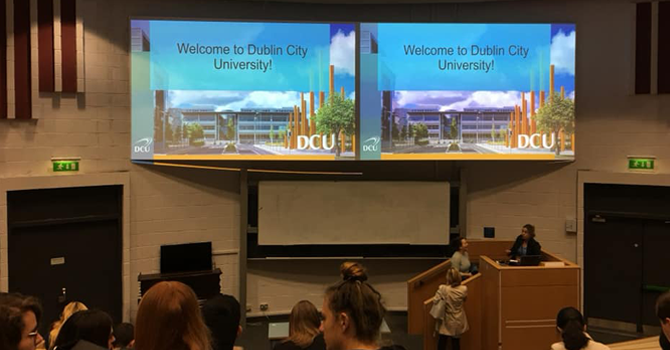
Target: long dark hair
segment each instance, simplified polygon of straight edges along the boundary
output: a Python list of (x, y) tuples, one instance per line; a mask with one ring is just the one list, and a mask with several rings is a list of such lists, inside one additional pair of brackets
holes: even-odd
[(367, 276), (365, 268), (361, 265), (357, 263), (346, 262), (341, 265), (340, 270), (343, 281), (340, 282), (326, 289), (326, 298), (330, 309), (335, 313), (346, 312), (351, 319), (355, 329), (355, 338), (360, 341), (368, 343), (375, 343), (379, 337), (380, 330), (385, 312), (385, 307), (383, 306), (381, 294), (367, 282)]
[(112, 333), (113, 322), (110, 316), (105, 312), (98, 310), (83, 310), (75, 313), (67, 319), (61, 328), (54, 344), (55, 349), (60, 350), (68, 350), (75, 346), (80, 340), (84, 340), (108, 349), (109, 340)]
[(22, 333), (24, 326), (23, 319), (23, 315), (19, 308), (6, 306), (0, 304), (0, 349), (14, 350), (18, 349), (18, 345), (22, 338)]
[(526, 224), (522, 227), (525, 228), (526, 228), (530, 236), (530, 239), (534, 239), (536, 235), (535, 232), (535, 226), (531, 224)]
[(559, 311), (556, 322), (558, 327), (562, 330), (562, 337), (564, 345), (567, 350), (579, 350), (583, 348), (588, 344), (589, 338), (584, 333), (584, 321), (583, 317), (579, 311), (572, 307), (566, 307)]
[(459, 236), (451, 241), (452, 252), (454, 253), (460, 250), (461, 246), (462, 248), (463, 240), (466, 238)]

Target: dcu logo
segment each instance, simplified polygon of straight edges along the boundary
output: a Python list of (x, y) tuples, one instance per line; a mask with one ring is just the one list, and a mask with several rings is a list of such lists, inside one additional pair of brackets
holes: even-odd
[(151, 147), (153, 143), (153, 138), (144, 138), (135, 142), (133, 149), (135, 154), (136, 153), (150, 153), (151, 151)]
[(381, 140), (380, 137), (371, 137), (364, 141), (363, 146), (363, 151), (366, 152), (375, 152), (379, 151), (379, 145)]

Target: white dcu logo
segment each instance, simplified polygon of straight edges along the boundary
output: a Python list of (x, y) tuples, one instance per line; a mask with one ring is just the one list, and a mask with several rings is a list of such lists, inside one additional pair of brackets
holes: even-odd
[(144, 138), (139, 140), (134, 144), (134, 148), (133, 148), (135, 153), (150, 153), (151, 151), (151, 146), (153, 143), (153, 138)]
[(379, 137), (371, 137), (364, 141), (363, 146), (363, 151), (368, 152), (375, 152), (379, 151), (379, 145), (380, 141), (381, 141)]

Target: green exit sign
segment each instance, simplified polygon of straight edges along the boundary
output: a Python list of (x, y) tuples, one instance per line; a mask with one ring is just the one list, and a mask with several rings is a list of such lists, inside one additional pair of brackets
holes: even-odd
[(632, 170), (653, 170), (655, 166), (655, 159), (651, 158), (629, 158), (628, 161), (628, 168)]
[(53, 167), (53, 171), (56, 172), (75, 172), (79, 171), (79, 161), (68, 160), (66, 161), (52, 161)]

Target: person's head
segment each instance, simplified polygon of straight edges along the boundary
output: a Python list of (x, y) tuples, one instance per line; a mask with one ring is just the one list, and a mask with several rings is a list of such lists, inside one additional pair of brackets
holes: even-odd
[(357, 345), (366, 345), (371, 346), (376, 345), (380, 335), (380, 329), (385, 312), (380, 293), (375, 290), (371, 285), (366, 282), (367, 278), (365, 269), (359, 263), (346, 263), (341, 265), (341, 275), (344, 280), (326, 289), (322, 310), (322, 314), (324, 319), (322, 327), (326, 344), (328, 350), (345, 350), (353, 348)]
[(655, 308), (656, 314), (660, 321), (663, 332), (665, 334), (666, 338), (670, 340), (670, 292), (666, 292), (658, 297)]
[(134, 326), (129, 323), (121, 323), (114, 326), (113, 332), (115, 340), (112, 344), (114, 348), (134, 348)]
[(105, 312), (98, 310), (83, 310), (73, 314), (65, 321), (60, 330), (54, 344), (55, 349), (60, 350), (68, 350), (75, 346), (80, 340), (84, 340), (104, 348), (111, 349), (114, 339), (112, 326), (113, 324), (111, 317)]
[(23, 322), (23, 315), (19, 309), (15, 307), (11, 307), (0, 305), (0, 349), (17, 350), (22, 338)]
[(204, 323), (195, 294), (191, 288), (182, 283), (173, 281), (164, 281), (158, 283), (149, 289), (141, 300), (137, 314), (135, 327), (135, 349), (142, 350), (184, 349), (191, 350), (211, 350), (210, 337), (209, 331)]
[(14, 308), (20, 312), (22, 320), (21, 339), (17, 346), (17, 350), (34, 350), (38, 344), (44, 341), (40, 334), (37, 331), (42, 312), (41, 306), (39, 302), (36, 298), (15, 293), (0, 293), (0, 305), (10, 308)]
[(55, 341), (61, 328), (65, 321), (75, 313), (79, 311), (89, 310), (84, 304), (80, 302), (75, 301), (67, 304), (64, 308), (60, 316), (59, 320), (55, 321), (52, 326), (49, 336), (50, 347), (53, 347), (55, 345)]
[(458, 251), (462, 253), (467, 251), (467, 249), (469, 245), (466, 238), (462, 237), (458, 237), (452, 241), (453, 250), (454, 252)]
[(205, 322), (211, 333), (214, 344), (213, 348), (219, 350), (229, 350), (233, 349), (236, 338), (238, 337), (242, 330), (240, 325), (241, 309), (239, 302), (232, 296), (228, 295), (219, 294), (209, 300), (202, 306), (202, 314)]
[(446, 277), (447, 285), (449, 285), (452, 287), (456, 287), (460, 285), (461, 285), (462, 279), (460, 273), (454, 268), (450, 268), (447, 272)]
[(524, 240), (527, 241), (531, 239), (531, 238), (535, 238), (535, 229), (534, 225), (528, 224), (527, 224), (522, 227), (522, 235)]
[(556, 318), (557, 329), (561, 334), (565, 348), (568, 350), (578, 350), (583, 348), (588, 344), (589, 340), (584, 332), (586, 328), (582, 314), (578, 310), (573, 307), (567, 307), (560, 310)]
[(293, 307), (289, 319), (289, 337), (285, 341), (291, 341), (299, 347), (304, 348), (308, 347), (313, 341), (314, 337), (320, 333), (321, 320), (321, 316), (316, 307), (310, 301), (302, 300)]

